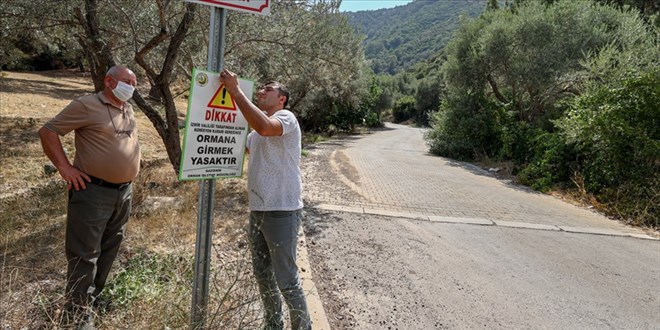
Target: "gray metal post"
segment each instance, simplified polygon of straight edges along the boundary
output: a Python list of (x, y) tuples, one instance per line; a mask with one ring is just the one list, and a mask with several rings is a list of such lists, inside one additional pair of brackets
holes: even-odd
[[(203, 329), (207, 326), (205, 324), (207, 309), (209, 292), (210, 258), (212, 239), (212, 224), (214, 209), (215, 179), (200, 181), (199, 188), (198, 213), (198, 221), (195, 250), (194, 281), (193, 287), (191, 329)], [(211, 13), (207, 67), (209, 71), (218, 72), (223, 68), (224, 54), (224, 36), (226, 20), (226, 12), (223, 8), (211, 7)]]

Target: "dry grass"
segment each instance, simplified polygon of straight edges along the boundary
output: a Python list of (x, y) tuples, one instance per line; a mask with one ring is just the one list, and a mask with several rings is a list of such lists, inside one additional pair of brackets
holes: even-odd
[[(63, 327), (62, 312), (66, 267), (64, 245), (66, 190), (57, 174), (44, 174), (44, 165), (49, 163), (41, 150), (36, 131), (74, 98), (92, 92), (90, 79), (74, 72), (64, 71), (39, 74), (2, 72), (0, 76), (0, 205), (0, 329), (54, 329)], [(167, 159), (160, 139), (146, 117), (137, 112), (143, 158), (141, 172), (134, 186), (134, 211), (129, 223), (126, 237), (103, 296), (114, 299), (112, 308), (99, 311), (97, 321), (102, 329), (181, 329), (190, 327), (190, 317), (194, 247), (197, 221), (198, 181), (179, 182)], [(245, 233), (247, 202), (244, 178), (217, 180), (216, 186), (211, 283), (207, 328), (253, 329), (259, 327), (261, 314), (256, 288), (252, 280)], [(173, 201), (171, 205), (159, 208), (149, 206), (154, 197), (166, 197)], [(67, 152), (73, 155), (72, 137), (62, 139)], [(185, 101), (179, 108), (185, 112)]]

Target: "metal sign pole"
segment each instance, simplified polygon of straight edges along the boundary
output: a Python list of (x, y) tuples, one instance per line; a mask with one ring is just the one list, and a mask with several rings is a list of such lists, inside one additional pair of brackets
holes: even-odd
[[(210, 256), (212, 241), (212, 224), (214, 208), (215, 179), (209, 179), (200, 181), (199, 190), (197, 235), (195, 249), (194, 280), (193, 289), (191, 327), (193, 329), (204, 329), (208, 302), (210, 266)], [(208, 71), (218, 72), (223, 68), (224, 54), (224, 39), (226, 20), (226, 12), (223, 8), (211, 7), (211, 13), (207, 65)]]

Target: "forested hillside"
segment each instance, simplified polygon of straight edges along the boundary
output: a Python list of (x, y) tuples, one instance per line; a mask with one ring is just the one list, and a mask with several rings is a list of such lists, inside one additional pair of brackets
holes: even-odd
[(349, 23), (356, 28), (357, 32), (365, 36), (365, 57), (371, 62), (371, 66), (375, 73), (387, 73), (392, 74), (399, 72), (415, 63), (428, 58), (443, 49), (454, 31), (458, 26), (460, 15), (477, 16), (484, 10), (486, 2), (481, 0), (446, 1), (433, 0), (415, 0), (407, 5), (386, 9), (348, 13)]

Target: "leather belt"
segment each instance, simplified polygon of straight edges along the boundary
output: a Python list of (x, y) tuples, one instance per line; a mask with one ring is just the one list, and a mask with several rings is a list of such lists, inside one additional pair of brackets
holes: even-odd
[(132, 182), (120, 183), (115, 183), (109, 182), (99, 178), (88, 175), (90, 179), (90, 183), (94, 184), (98, 186), (110, 188), (119, 190), (128, 187), (131, 183)]

